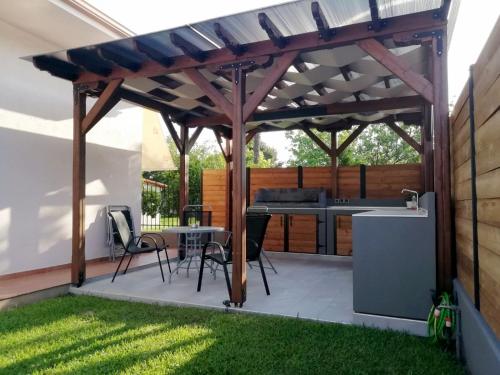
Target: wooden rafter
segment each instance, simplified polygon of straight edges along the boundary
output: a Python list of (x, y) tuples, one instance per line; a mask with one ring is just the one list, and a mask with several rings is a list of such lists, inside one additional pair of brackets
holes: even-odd
[(242, 55), (245, 51), (245, 47), (239, 43), (233, 35), (219, 23), (217, 21), (214, 25), (214, 30), (217, 36), (232, 53), (236, 56)]
[(363, 125), (359, 125), (337, 149), (336, 153), (338, 157), (364, 130), (368, 125), (369, 124), (361, 124)]
[(208, 55), (208, 53), (188, 41), (178, 34), (173, 31), (170, 35), (170, 39), (173, 44), (184, 52), (185, 55), (199, 63), (201, 63), (205, 61)]
[(357, 45), (371, 56), (377, 61), (394, 74), (411, 88), (432, 104), (433, 102), (433, 85), (423, 76), (414, 72), (409, 64), (400, 57), (395, 55), (376, 39), (371, 38), (363, 40), (357, 42)]
[(222, 110), (229, 119), (231, 119), (233, 114), (232, 111), (232, 105), (230, 101), (208, 81), (208, 79), (204, 76), (197, 69), (192, 68), (182, 71), (214, 102), (217, 107), (218, 107)]
[[(343, 77), (346, 82), (350, 82), (351, 80), (351, 76), (350, 74), (351, 70), (348, 64), (339, 68), (341, 73)], [(360, 92), (354, 92), (353, 95), (357, 103), (361, 101), (360, 95)]]
[(392, 122), (388, 121), (387, 124), (390, 128), (416, 151), (420, 154), (423, 154), (423, 146), (420, 144), (411, 136), (403, 129), (400, 127), (394, 122)]
[(152, 38), (148, 37), (139, 37), (134, 39), (135, 48), (139, 51), (147, 56), (154, 61), (165, 67), (169, 67), (173, 64), (174, 60), (163, 52), (164, 48), (159, 42)]
[(246, 122), (250, 116), (261, 103), (262, 101), (268, 94), (276, 83), (287, 70), (298, 55), (298, 51), (285, 52), (279, 59), (278, 59), (270, 70), (262, 80), (261, 84), (258, 87), (247, 100), (244, 105), (243, 112), (243, 122)]
[[(373, 32), (367, 29), (370, 22), (365, 22), (337, 28), (338, 32), (335, 38), (328, 41), (318, 38), (318, 31), (288, 37), (286, 46), (281, 49), (275, 46), (271, 40), (266, 40), (245, 45), (247, 50), (243, 55), (239, 56), (238, 61), (246, 61), (263, 56), (274, 55), (289, 51), (298, 51), (305, 52), (315, 50), (332, 48), (356, 42), (373, 36)], [(106, 80), (118, 78), (135, 78), (159, 76), (180, 71), (187, 68), (226, 64), (235, 62), (235, 55), (227, 48), (210, 50), (202, 63), (188, 56), (170, 56), (175, 61), (168, 68), (155, 61), (146, 61), (138, 72), (132, 72), (121, 67), (115, 67)], [(388, 38), (395, 34), (405, 32), (415, 32), (436, 29), (445, 26), (445, 21), (433, 17), (433, 10), (385, 19), (389, 22), (376, 36), (383, 38)], [(82, 73), (76, 81), (78, 83), (88, 83), (104, 80), (101, 75), (88, 71)]]
[[(110, 62), (102, 58), (98, 53), (96, 49), (86, 48), (81, 48), (77, 49), (68, 50), (66, 54), (69, 60), (73, 63), (96, 75), (100, 78), (93, 81), (100, 81), (104, 77), (110, 76), (113, 70), (113, 64)], [(126, 72), (130, 72), (131, 70), (125, 69)], [(126, 78), (124, 77), (113, 77), (116, 78)]]
[(281, 49), (287, 46), (288, 40), (281, 32), (271, 20), (266, 13), (260, 12), (258, 16), (259, 23), (263, 29), (267, 34), (269, 38), (275, 46)]
[(114, 44), (105, 44), (98, 48), (97, 47), (98, 54), (104, 59), (109, 60), (118, 65), (124, 68), (133, 72), (137, 72), (142, 66), (142, 60), (138, 55), (133, 52), (129, 50)]
[(100, 119), (106, 115), (120, 100), (120, 96), (118, 94), (118, 90), (123, 82), (123, 79), (117, 79), (109, 82), (99, 97), (97, 101), (85, 117), (82, 122), (82, 130), (84, 134), (88, 133), (97, 123)]
[(317, 27), (320, 39), (327, 41), (331, 40), (336, 34), (336, 29), (331, 29), (318, 2), (315, 1), (311, 3), (311, 11)]
[(332, 151), (330, 147), (329, 147), (315, 134), (308, 128), (304, 126), (302, 126), (302, 130), (308, 135), (311, 140), (315, 143), (326, 153), (330, 156), (332, 155)]

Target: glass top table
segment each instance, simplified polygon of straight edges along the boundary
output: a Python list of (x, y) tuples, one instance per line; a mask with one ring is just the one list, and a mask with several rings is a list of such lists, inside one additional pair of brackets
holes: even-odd
[[(174, 273), (179, 274), (179, 269), (187, 269), (187, 277), (189, 277), (189, 270), (193, 261), (195, 262), (198, 272), (199, 270), (199, 265), (198, 260), (201, 259), (201, 254), (204, 243), (202, 235), (205, 234), (209, 234), (211, 240), (214, 233), (219, 232), (224, 232), (224, 228), (215, 226), (178, 226), (164, 229), (163, 232), (166, 233), (177, 234), (177, 247), (180, 252), (181, 246), (184, 245), (185, 251), (185, 257), (181, 261), (179, 253), (177, 260), (177, 266), (170, 274), (169, 279), (169, 283), (171, 282), (171, 278)], [(181, 244), (181, 235), (185, 235), (185, 243)]]

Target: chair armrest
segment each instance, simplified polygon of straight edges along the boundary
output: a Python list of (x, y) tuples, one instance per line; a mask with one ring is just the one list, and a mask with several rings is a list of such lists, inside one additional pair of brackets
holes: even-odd
[(138, 240), (136, 245), (138, 246), (139, 242), (140, 242), (145, 238), (151, 239), (154, 243), (156, 250), (159, 250), (163, 248), (160, 248), (155, 238), (148, 234), (144, 234), (140, 236), (139, 235)]
[(218, 248), (219, 251), (224, 262), (226, 262), (226, 258), (224, 249), (223, 245), (218, 242), (207, 242), (203, 247), (203, 255), (205, 254), (208, 247), (211, 246)]
[(146, 233), (148, 234), (144, 234), (140, 237), (144, 237), (150, 238), (154, 240), (155, 238), (157, 239), (161, 239), (161, 244), (164, 246), (160, 248), (162, 249), (165, 248), (165, 250), (168, 246), (168, 245), (165, 240), (160, 234), (154, 233)]

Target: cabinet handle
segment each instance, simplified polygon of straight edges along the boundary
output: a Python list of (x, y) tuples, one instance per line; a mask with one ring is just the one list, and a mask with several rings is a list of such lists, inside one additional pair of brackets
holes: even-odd
[(280, 226), (283, 227), (283, 216), (280, 216)]

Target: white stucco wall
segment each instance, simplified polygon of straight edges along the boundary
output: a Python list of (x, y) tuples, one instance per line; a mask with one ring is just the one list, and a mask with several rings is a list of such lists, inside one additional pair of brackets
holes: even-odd
[[(36, 70), (31, 64), (18, 58), (41, 50), (50, 51), (64, 47), (49, 42), (0, 20), (0, 59), (2, 68), (0, 72), (0, 275), (65, 264), (71, 262), (72, 130), (72, 88), (70, 83)], [(126, 204), (132, 206), (136, 226), (140, 221), (142, 109), (121, 106), (115, 109), (93, 129), (87, 135), (87, 157), (86, 254), (88, 259), (106, 256), (104, 209), (107, 204)], [(89, 100), (88, 109), (93, 104)]]

